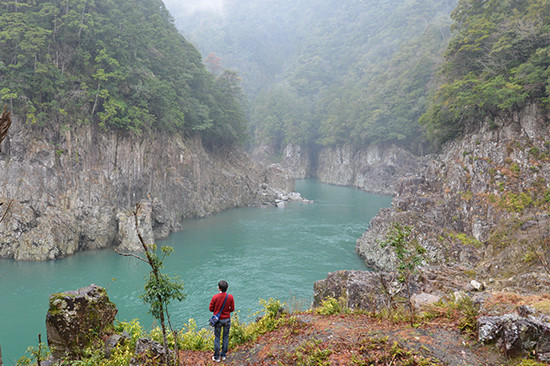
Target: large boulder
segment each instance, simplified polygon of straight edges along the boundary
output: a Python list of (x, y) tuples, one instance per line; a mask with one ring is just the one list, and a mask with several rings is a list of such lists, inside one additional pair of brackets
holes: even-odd
[(519, 356), (534, 352), (539, 360), (545, 362), (550, 361), (550, 322), (546, 319), (530, 315), (524, 316), (516, 314), (506, 314), (502, 316), (484, 316), (478, 319), (478, 338), (481, 343), (494, 343), (501, 348), (509, 356)]
[[(338, 271), (327, 274), (327, 278), (314, 283), (314, 307), (321, 305), (323, 301), (330, 297), (335, 299), (344, 298), (348, 308), (355, 310), (363, 310), (375, 313), (388, 307), (389, 294), (393, 297), (407, 297), (407, 288), (398, 278), (397, 272), (351, 271)], [(419, 306), (424, 303), (435, 302), (435, 298), (463, 289), (467, 283), (462, 273), (450, 269), (441, 269), (437, 271), (425, 270), (417, 272), (410, 280), (411, 299)]]
[(46, 325), (48, 345), (54, 357), (59, 359), (64, 358), (74, 359), (79, 357), (84, 349), (90, 345), (93, 340), (100, 337), (112, 328), (114, 319), (117, 312), (116, 306), (110, 301), (104, 288), (92, 284), (92, 285), (73, 291), (51, 294), (49, 300), (49, 308), (46, 319)]

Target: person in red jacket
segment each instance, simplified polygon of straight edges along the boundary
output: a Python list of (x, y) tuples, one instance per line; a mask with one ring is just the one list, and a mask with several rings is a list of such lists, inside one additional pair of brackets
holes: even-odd
[[(234, 299), (232, 295), (227, 293), (228, 283), (222, 279), (218, 284), (218, 288), (220, 292), (212, 297), (209, 307), (209, 309), (213, 314), (217, 314), (221, 311), (219, 321), (215, 324), (214, 329), (215, 340), (214, 341), (214, 355), (211, 359), (216, 362), (220, 362), (220, 357), (221, 355), (221, 360), (225, 360), (227, 355), (228, 347), (228, 340), (231, 322), (230, 313), (234, 311), (235, 307), (234, 303)], [(220, 354), (220, 336), (223, 328), (223, 338), (221, 352)], [(222, 308), (225, 299), (225, 304), (222, 311)]]

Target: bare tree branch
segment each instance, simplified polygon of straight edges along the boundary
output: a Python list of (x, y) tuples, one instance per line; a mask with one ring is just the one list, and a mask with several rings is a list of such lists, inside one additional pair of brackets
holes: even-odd
[(123, 256), (127, 256), (136, 258), (143, 261), (147, 263), (149, 263), (148, 260), (133, 253), (125, 253), (118, 251), (119, 250), (115, 248), (114, 250), (115, 252), (116, 253)]

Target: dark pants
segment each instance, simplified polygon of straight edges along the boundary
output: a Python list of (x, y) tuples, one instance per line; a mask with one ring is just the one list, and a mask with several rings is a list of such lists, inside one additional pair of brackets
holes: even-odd
[[(226, 319), (220, 319), (216, 324), (214, 330), (215, 339), (214, 342), (214, 358), (226, 357), (228, 349), (228, 340), (230, 329), (231, 321), (230, 317)], [(221, 354), (220, 356), (220, 337), (222, 330), (223, 327), (223, 336)]]

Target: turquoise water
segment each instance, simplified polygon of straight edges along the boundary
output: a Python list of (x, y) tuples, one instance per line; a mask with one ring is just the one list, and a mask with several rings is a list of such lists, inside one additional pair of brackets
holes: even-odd
[[(174, 253), (166, 259), (164, 272), (170, 275), (180, 275), (185, 284), (186, 300), (171, 306), (172, 323), (179, 327), (193, 317), (200, 326), (206, 327), (209, 316), (208, 305), (211, 297), (217, 290), (217, 282), (224, 278), (229, 284), (228, 292), (232, 293), (241, 319), (251, 319), (253, 313), (260, 309), (259, 299), (277, 298), (293, 307), (307, 308), (311, 304), (314, 282), (325, 277), (328, 272), (344, 269), (367, 269), (364, 263), (354, 252), (356, 239), (367, 229), (369, 220), (383, 207), (389, 206), (392, 198), (368, 194), (351, 188), (326, 185), (313, 180), (301, 180), (296, 182), (296, 190), (306, 198), (314, 200), (314, 204), (292, 203), (283, 208), (246, 208), (232, 209), (208, 218), (183, 221), (184, 231), (173, 234), (167, 239), (156, 244), (174, 246)], [(27, 346), (37, 346), (39, 332), (46, 343), (45, 319), (48, 305), (48, 298), (51, 293), (76, 289), (93, 283), (105, 287), (111, 299), (119, 308), (117, 320), (130, 320), (138, 317), (143, 327), (150, 328), (153, 322), (145, 306), (139, 298), (148, 269), (146, 264), (134, 258), (119, 256), (111, 250), (81, 253), (58, 261), (33, 263), (0, 260), (0, 342), (5, 365), (12, 365), (25, 353)]]

